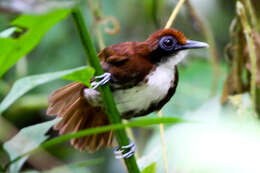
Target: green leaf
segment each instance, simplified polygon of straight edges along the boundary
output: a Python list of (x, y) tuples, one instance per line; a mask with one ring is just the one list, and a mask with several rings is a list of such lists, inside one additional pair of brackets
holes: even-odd
[[(50, 121), (31, 126), (21, 129), (18, 134), (8, 141), (4, 143), (3, 147), (7, 152), (9, 154), (10, 158), (11, 161), (24, 154), (36, 148), (49, 137), (44, 135), (53, 125), (57, 123), (60, 119), (56, 119), (51, 121)], [(25, 156), (10, 165), (10, 172), (14, 173), (19, 172), (22, 166), (25, 162), (29, 156)]]
[(21, 15), (10, 24), (22, 30), (22, 32), (18, 32), (16, 38), (0, 38), (0, 77), (8, 70), (22, 57), (29, 53), (40, 41), (46, 32), (55, 24), (61, 20), (67, 17), (70, 12), (68, 9), (58, 10), (42, 15), (32, 16), (34, 15)]
[(154, 162), (148, 166), (144, 169), (143, 169), (141, 173), (156, 173), (156, 162)]
[(133, 121), (123, 124), (116, 124), (105, 126), (78, 131), (79, 132), (63, 135), (64, 136), (60, 136), (48, 141), (41, 145), (44, 148), (60, 143), (67, 141), (71, 139), (77, 138), (89, 135), (101, 133), (106, 132), (112, 130), (118, 130), (123, 129), (129, 127), (140, 127), (157, 124), (163, 123), (168, 124), (175, 124), (183, 122), (185, 122), (185, 120), (180, 118), (166, 117), (162, 117), (164, 118), (146, 118)]
[[(0, 114), (6, 110), (10, 105), (16, 101), (16, 100), (27, 92), (35, 87), (48, 82), (52, 81), (61, 77), (69, 74), (75, 72), (79, 71), (80, 74), (82, 70), (88, 73), (85, 73), (85, 82), (87, 85), (87, 81), (86, 80), (91, 78), (94, 73), (94, 69), (90, 67), (87, 67), (87, 69), (84, 65), (84, 67), (80, 67), (68, 70), (61, 71), (59, 72), (55, 72), (37, 75), (30, 76), (20, 79), (17, 81), (16, 81), (11, 90), (5, 98), (0, 105)], [(74, 78), (75, 79), (76, 79), (75, 75)]]
[[(86, 85), (86, 86), (90, 86), (90, 80), (91, 78), (94, 74), (94, 69), (90, 68), (84, 68), (86, 69), (79, 70), (67, 75), (62, 77), (64, 79), (80, 82)], [(85, 75), (87, 74), (92, 74), (90, 75)]]
[(24, 157), (36, 151), (41, 148), (46, 148), (54, 145), (60, 143), (68, 141), (72, 139), (73, 139), (89, 135), (101, 133), (106, 132), (112, 130), (116, 130), (132, 127), (141, 127), (151, 125), (164, 123), (167, 124), (175, 124), (183, 122), (187, 122), (185, 120), (178, 118), (168, 117), (164, 117), (162, 118), (146, 118), (133, 121), (128, 123), (122, 124), (116, 124), (105, 126), (78, 131), (79, 132), (64, 135), (57, 137), (44, 143), (37, 148), (27, 152), (20, 156), (17, 156), (17, 158), (13, 159), (17, 161), (21, 158), (19, 157)]

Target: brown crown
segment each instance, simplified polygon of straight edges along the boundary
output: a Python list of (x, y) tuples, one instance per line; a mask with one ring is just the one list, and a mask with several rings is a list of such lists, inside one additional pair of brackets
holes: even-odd
[(183, 33), (175, 29), (161, 29), (163, 30), (159, 30), (150, 35), (146, 41), (145, 42), (152, 47), (149, 47), (154, 50), (155, 49), (157, 48), (157, 45), (160, 39), (164, 36), (170, 35), (174, 37), (180, 44), (185, 45), (187, 40)]

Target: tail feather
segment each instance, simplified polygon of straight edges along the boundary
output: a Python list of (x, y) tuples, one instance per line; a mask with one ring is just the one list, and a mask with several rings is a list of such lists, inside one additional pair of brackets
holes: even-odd
[[(47, 115), (57, 115), (57, 117), (63, 117), (61, 121), (54, 126), (54, 130), (59, 130), (59, 134), (65, 134), (79, 131), (87, 128), (100, 127), (98, 126), (108, 125), (109, 123), (108, 119), (102, 107), (94, 107), (90, 105), (83, 95), (83, 91), (86, 87), (82, 84), (77, 82), (74, 82), (60, 89), (59, 89), (52, 93), (48, 100), (50, 105), (47, 111)], [(82, 151), (87, 148), (91, 152), (95, 151), (103, 146), (106, 147), (111, 146), (113, 137), (113, 132), (111, 131), (109, 132), (87, 136), (81, 138), (73, 139), (70, 142), (74, 147)]]
[(62, 98), (66, 97), (70, 96), (70, 94), (75, 92), (76, 94), (78, 90), (82, 88), (86, 88), (85, 87), (84, 85), (77, 82), (73, 82), (73, 83), (66, 85), (66, 86), (55, 91), (51, 94), (51, 97), (49, 97), (48, 102), (57, 102), (59, 100), (64, 99)]

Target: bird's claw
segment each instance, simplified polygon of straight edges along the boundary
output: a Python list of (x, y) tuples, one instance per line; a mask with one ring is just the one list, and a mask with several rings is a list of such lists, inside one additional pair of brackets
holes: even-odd
[(95, 89), (99, 86), (103, 85), (110, 81), (111, 77), (111, 74), (109, 73), (105, 73), (99, 76), (96, 76), (95, 79), (99, 79), (101, 81), (96, 82), (98, 81), (93, 81), (91, 84), (91, 85), (93, 88), (94, 89)]
[(115, 157), (116, 159), (129, 158), (134, 155), (136, 148), (135, 144), (131, 141), (130, 140), (130, 144), (125, 146), (120, 147), (116, 147), (114, 150)]

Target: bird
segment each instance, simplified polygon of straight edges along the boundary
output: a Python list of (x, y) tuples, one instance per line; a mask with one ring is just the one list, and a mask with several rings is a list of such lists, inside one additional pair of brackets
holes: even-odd
[[(59, 131), (59, 134), (64, 134), (76, 132), (80, 130), (107, 125), (109, 125), (109, 120), (104, 109), (104, 105), (98, 89), (97, 91), (98, 86), (108, 83), (110, 84), (112, 94), (115, 100), (116, 106), (122, 119), (130, 119), (136, 117), (144, 116), (152, 112), (159, 110), (171, 99), (175, 92), (177, 87), (179, 78), (177, 65), (184, 59), (189, 49), (202, 48), (208, 47), (207, 43), (187, 39), (182, 32), (175, 29), (170, 28), (159, 30), (151, 34), (145, 41), (139, 42), (129, 41), (111, 45), (102, 50), (98, 55), (100, 62), (105, 73), (101, 76), (97, 76), (98, 82), (93, 77), (91, 85), (93, 87), (88, 87), (83, 84), (78, 82), (74, 82), (53, 92), (48, 99), (49, 106), (47, 110), (47, 115), (54, 116), (63, 118), (53, 128)], [(112, 145), (113, 135), (113, 131), (102, 133), (70, 140), (70, 142), (75, 148), (81, 151), (88, 149), (91, 153), (102, 147), (108, 147)]]

